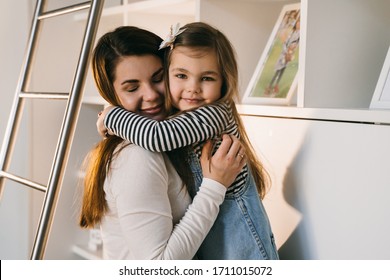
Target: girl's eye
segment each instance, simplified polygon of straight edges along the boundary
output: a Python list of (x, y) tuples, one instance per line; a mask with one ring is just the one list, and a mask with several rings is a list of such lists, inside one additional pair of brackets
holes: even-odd
[(184, 74), (176, 74), (176, 77), (180, 79), (185, 79), (186, 77), (186, 75)]

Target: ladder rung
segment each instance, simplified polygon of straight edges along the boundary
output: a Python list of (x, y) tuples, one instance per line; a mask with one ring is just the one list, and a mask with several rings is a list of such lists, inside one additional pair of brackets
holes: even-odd
[(3, 177), (19, 183), (24, 185), (35, 189), (46, 193), (47, 187), (43, 185), (32, 181), (10, 173), (4, 171), (0, 171), (0, 177)]
[(69, 93), (50, 92), (21, 92), (19, 95), (19, 97), (23, 98), (40, 99), (68, 99), (69, 97)]
[(87, 1), (85, 2), (73, 5), (58, 9), (42, 13), (42, 14), (38, 16), (38, 20), (46, 19), (49, 18), (62, 15), (65, 14), (74, 12), (85, 9), (89, 8), (91, 5), (91, 1)]

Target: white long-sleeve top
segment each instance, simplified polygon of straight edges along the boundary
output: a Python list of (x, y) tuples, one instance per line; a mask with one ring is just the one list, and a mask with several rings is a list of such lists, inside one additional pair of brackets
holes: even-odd
[(192, 259), (214, 222), (219, 212), (219, 206), (223, 201), (227, 189), (218, 182), (208, 179), (204, 179), (200, 190), (192, 202), (185, 186), (166, 155), (162, 153), (153, 153), (135, 145), (131, 144), (124, 147), (113, 161), (104, 185), (104, 189), (108, 206), (108, 211), (100, 225), (103, 243), (103, 258), (111, 259)]

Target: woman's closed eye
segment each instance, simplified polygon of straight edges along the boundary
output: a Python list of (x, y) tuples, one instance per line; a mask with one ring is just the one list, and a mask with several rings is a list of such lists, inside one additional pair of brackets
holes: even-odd
[(134, 92), (138, 90), (139, 86), (138, 85), (136, 86), (127, 87), (126, 90), (128, 92)]
[(164, 77), (163, 72), (164, 71), (159, 71), (158, 73), (152, 76), (152, 82), (154, 83), (158, 83), (162, 82)]
[(139, 81), (135, 79), (128, 79), (130, 80), (126, 80), (121, 83), (121, 90), (129, 92), (135, 92), (139, 87)]

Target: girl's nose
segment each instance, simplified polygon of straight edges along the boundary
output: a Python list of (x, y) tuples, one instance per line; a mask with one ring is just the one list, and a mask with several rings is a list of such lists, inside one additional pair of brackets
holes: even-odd
[(188, 84), (187, 91), (192, 93), (196, 94), (201, 92), (200, 87), (200, 83), (196, 81), (189, 81)]

